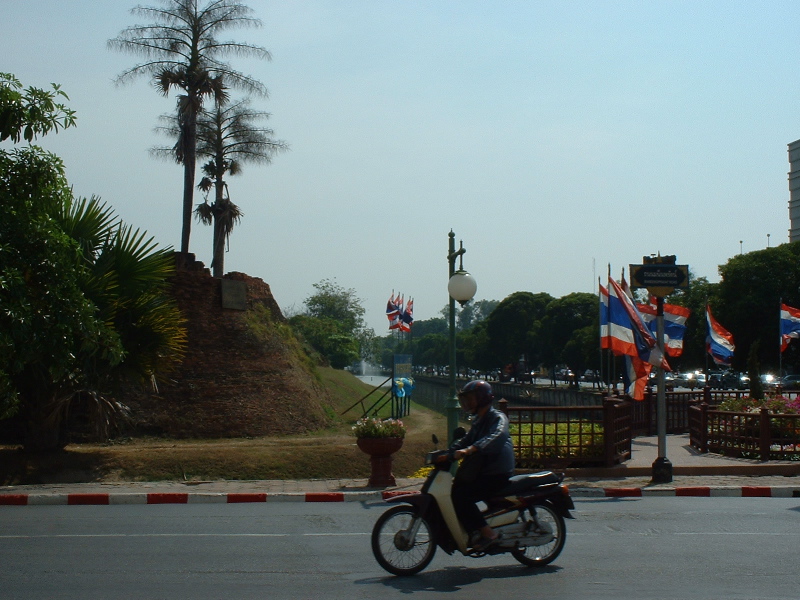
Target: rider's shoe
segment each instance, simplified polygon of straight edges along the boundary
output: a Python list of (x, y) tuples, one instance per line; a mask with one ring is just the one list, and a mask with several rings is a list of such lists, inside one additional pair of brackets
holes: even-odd
[(478, 540), (473, 543), (471, 548), (472, 552), (483, 552), (493, 544), (498, 541), (499, 537), (492, 538), (488, 538), (481, 536)]

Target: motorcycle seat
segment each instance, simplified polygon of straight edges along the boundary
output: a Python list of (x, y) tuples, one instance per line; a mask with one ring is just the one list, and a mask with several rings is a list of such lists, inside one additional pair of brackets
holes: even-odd
[(536, 487), (553, 484), (558, 484), (561, 480), (559, 476), (549, 470), (535, 473), (519, 475), (511, 477), (507, 486), (497, 493), (497, 496), (505, 496), (514, 495)]

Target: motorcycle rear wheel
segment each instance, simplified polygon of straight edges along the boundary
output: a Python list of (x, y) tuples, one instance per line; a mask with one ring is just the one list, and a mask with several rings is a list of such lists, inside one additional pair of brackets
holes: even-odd
[[(418, 515), (414, 507), (403, 505), (392, 507), (379, 517), (373, 529), (371, 539), (372, 551), (378, 563), (388, 572), (400, 576), (413, 575), (424, 569), (433, 559), (436, 549), (436, 545), (430, 525), (425, 519)], [(407, 536), (415, 518), (419, 519), (419, 526), (413, 540)]]
[(521, 547), (511, 551), (515, 559), (526, 566), (537, 567), (549, 564), (559, 556), (565, 544), (566, 528), (564, 517), (548, 505), (538, 505), (530, 508), (531, 517), (538, 525), (538, 529), (544, 532), (548, 531), (552, 534), (553, 539), (541, 545)]

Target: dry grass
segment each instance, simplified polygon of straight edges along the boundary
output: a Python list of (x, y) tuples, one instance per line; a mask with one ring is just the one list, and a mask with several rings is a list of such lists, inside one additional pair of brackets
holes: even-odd
[[(357, 447), (349, 426), (361, 415), (357, 408), (342, 416), (338, 415), (371, 389), (351, 375), (340, 371), (324, 370), (323, 377), (334, 398), (334, 426), (326, 430), (303, 435), (269, 437), (248, 439), (176, 440), (169, 439), (135, 438), (108, 444), (70, 444), (65, 451), (47, 455), (26, 455), (15, 448), (0, 446), (0, 484), (11, 485), (27, 483), (186, 480), (194, 481), (329, 478), (357, 478), (369, 476), (369, 459)], [(411, 414), (402, 420), (409, 426), (403, 448), (394, 457), (394, 474), (399, 477), (410, 476), (420, 468), (425, 453), (432, 448), (431, 434), (435, 433), (440, 439), (446, 439), (446, 418), (423, 407), (412, 405)]]

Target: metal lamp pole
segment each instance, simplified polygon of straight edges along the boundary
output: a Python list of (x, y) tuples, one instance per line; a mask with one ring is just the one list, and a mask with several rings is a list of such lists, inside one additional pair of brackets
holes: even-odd
[[(670, 483), (673, 479), (672, 463), (667, 457), (666, 427), (667, 423), (665, 385), (665, 374), (663, 368), (660, 364), (657, 368), (657, 424), (658, 446), (658, 455), (652, 466), (652, 482), (657, 483)], [(663, 355), (665, 354), (664, 333), (664, 298), (657, 295), (657, 346)]]
[[(463, 268), (463, 255), (466, 251), (463, 247), (463, 243), (459, 244), (459, 250), (455, 249), (455, 235), (452, 229), (449, 233), (448, 259), (449, 269), (448, 291), (449, 298), (449, 396), (446, 409), (448, 434), (448, 445), (452, 444), (454, 431), (458, 426), (460, 408), (456, 387), (456, 337), (455, 302), (458, 301), (462, 306), (474, 296), (477, 286), (473, 278)], [(455, 269), (456, 258), (460, 259), (459, 271)]]

